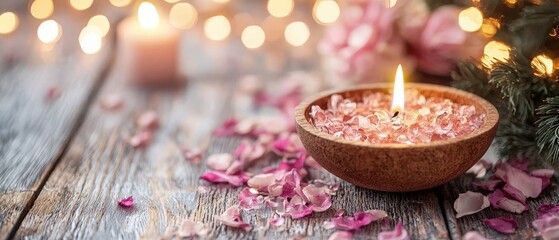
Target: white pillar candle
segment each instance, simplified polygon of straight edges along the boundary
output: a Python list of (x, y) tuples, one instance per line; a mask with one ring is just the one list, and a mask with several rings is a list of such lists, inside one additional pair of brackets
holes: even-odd
[(142, 2), (139, 7), (137, 16), (130, 16), (118, 25), (117, 66), (123, 69), (129, 75), (130, 79), (133, 83), (144, 85), (166, 85), (179, 83), (182, 79), (178, 77), (178, 62), (179, 32), (171, 26), (168, 22), (161, 20), (154, 5), (148, 2)]

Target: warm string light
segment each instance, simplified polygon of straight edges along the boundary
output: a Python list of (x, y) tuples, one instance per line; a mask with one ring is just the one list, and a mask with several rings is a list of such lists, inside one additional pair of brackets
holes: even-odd
[(110, 28), (110, 23), (106, 16), (102, 15), (97, 15), (89, 19), (87, 26), (94, 26), (98, 28), (101, 32), (102, 33), (102, 37), (106, 36)]
[(535, 76), (536, 75), (542, 77), (546, 76), (550, 76), (553, 74), (554, 70), (554, 64), (553, 60), (549, 57), (543, 54), (540, 54), (532, 59), (531, 64), (532, 69), (534, 69)]
[(264, 30), (260, 27), (256, 25), (252, 25), (245, 28), (242, 33), (241, 38), (242, 41), (245, 46), (250, 49), (255, 49), (259, 47), (264, 43), (265, 39), (265, 35)]
[(391, 8), (395, 6), (397, 2), (397, 0), (385, 0), (385, 7), (387, 8)]
[(198, 19), (198, 13), (194, 7), (194, 6), (189, 3), (177, 3), (171, 8), (169, 16), (170, 23), (175, 27), (181, 29), (188, 29), (192, 27), (197, 23)]
[(210, 40), (219, 41), (226, 39), (229, 35), (231, 31), (231, 26), (228, 20), (225, 16), (221, 15), (217, 15), (219, 16), (214, 16), (207, 19), (204, 24), (204, 31), (206, 35)]
[(305, 23), (300, 21), (296, 21), (289, 24), (285, 29), (284, 35), (287, 42), (292, 45), (295, 46), (301, 46), (305, 44), (308, 40), (310, 36), (310, 31), (308, 27)]
[(141, 26), (146, 29), (151, 29), (156, 28), (159, 24), (159, 15), (156, 8), (152, 3), (148, 2), (142, 2), (139, 7), (138, 10), (138, 21), (140, 25)]
[(89, 54), (93, 54), (97, 52), (101, 49), (102, 43), (102, 38), (103, 36), (101, 28), (100, 30), (97, 26), (91, 25), (89, 25), (82, 29), (80, 33), (79, 38), (79, 42), (80, 46), (84, 53)]
[(70, 4), (74, 9), (79, 10), (79, 11), (88, 9), (92, 5), (93, 1), (94, 0), (70, 0)]
[(336, 1), (332, 0), (317, 0), (313, 8), (313, 16), (316, 22), (320, 24), (329, 24), (333, 23), (338, 19), (340, 14), (340, 10), (339, 6)]
[(113, 6), (118, 7), (124, 7), (130, 4), (132, 0), (110, 0), (110, 2)]
[(54, 10), (54, 5), (52, 0), (36, 0), (31, 4), (30, 11), (31, 15), (36, 18), (39, 19), (44, 19), (49, 18), (52, 14)]
[(500, 26), (500, 24), (497, 19), (491, 18), (487, 18), (489, 19), (485, 19), (481, 27), (481, 31), (485, 37), (491, 37), (495, 35), (497, 31), (497, 30)]
[(510, 47), (505, 44), (501, 42), (495, 41), (490, 41), (484, 48), (484, 55), (481, 60), (482, 64), (490, 69), (496, 61), (500, 61), (502, 62), (507, 61), (510, 57)]
[(14, 32), (18, 26), (19, 22), (19, 20), (16, 14), (12, 12), (6, 12), (1, 14), (0, 15), (0, 22), (3, 24), (0, 24), (0, 34), (8, 34)]
[(461, 29), (467, 32), (473, 32), (478, 31), (481, 27), (483, 23), (483, 17), (482, 13), (478, 8), (474, 7), (470, 7), (461, 11), (459, 15), (459, 25)]
[(294, 8), (294, 0), (268, 0), (267, 7), (268, 12), (273, 16), (278, 18), (285, 17), (289, 15), (290, 15)]
[(38, 37), (40, 41), (46, 44), (52, 44), (59, 40), (62, 33), (62, 30), (59, 24), (54, 20), (46, 20), (39, 25), (37, 32)]

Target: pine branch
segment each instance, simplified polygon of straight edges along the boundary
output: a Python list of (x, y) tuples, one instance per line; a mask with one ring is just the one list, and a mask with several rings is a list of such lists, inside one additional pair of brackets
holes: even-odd
[(559, 1), (555, 0), (543, 0), (541, 4), (524, 7), (521, 17), (512, 22), (509, 28), (512, 32), (516, 33), (518, 36), (513, 38), (513, 45), (517, 47), (524, 55), (531, 57), (543, 46), (549, 37), (548, 35), (551, 29), (559, 23)]
[(532, 161), (539, 160), (538, 150), (535, 133), (536, 131), (536, 127), (526, 122), (521, 121), (506, 113), (500, 116), (499, 126), (495, 140), (501, 157), (510, 158), (518, 156), (524, 157)]
[(536, 133), (536, 141), (539, 148), (539, 154), (547, 160), (552, 164), (556, 164), (559, 159), (559, 95), (554, 97), (545, 99), (545, 104), (541, 105), (537, 110), (537, 114), (539, 118), (536, 122), (538, 129)]

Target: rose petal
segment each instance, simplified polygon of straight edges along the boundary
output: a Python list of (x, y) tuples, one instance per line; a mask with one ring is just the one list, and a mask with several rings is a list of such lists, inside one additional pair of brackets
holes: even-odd
[(280, 177), (283, 174), (271, 173), (268, 173), (264, 174), (259, 174), (254, 176), (248, 180), (247, 185), (260, 191), (265, 191), (267, 192), (269, 186), (275, 183), (276, 179)]
[(525, 204), (526, 202), (526, 196), (519, 190), (512, 186), (508, 184), (507, 184), (503, 187), (503, 191), (507, 193), (511, 198), (516, 200), (520, 202)]
[(457, 213), (455, 218), (459, 218), (463, 216), (473, 214), (478, 212), (486, 208), (490, 205), (488, 198), (480, 193), (468, 191), (465, 193), (461, 193), (454, 203), (454, 208)]
[(527, 210), (528, 208), (526, 204), (518, 201), (514, 200), (508, 198), (505, 192), (500, 189), (499, 189), (488, 195), (488, 198), (492, 206), (497, 209), (502, 209), (510, 212), (517, 213), (521, 213)]
[(345, 210), (341, 209), (341, 210), (336, 211), (334, 215), (334, 217), (340, 217), (344, 215), (345, 214)]
[(331, 221), (324, 221), (322, 225), (323, 228), (326, 229), (332, 229), (336, 227), (336, 225)]
[(249, 231), (252, 227), (251, 225), (242, 221), (240, 214), (240, 210), (238, 205), (233, 205), (220, 215), (213, 216), (215, 217), (213, 218), (228, 226), (238, 228), (242, 228), (246, 231)]
[(243, 209), (247, 210), (254, 209), (258, 209), (264, 201), (264, 197), (260, 195), (255, 193), (249, 188), (245, 188), (239, 193), (238, 198), (239, 206)]
[(504, 217), (497, 217), (499, 218), (487, 219), (482, 219), (482, 221), (488, 225), (491, 228), (496, 231), (501, 233), (510, 234), (514, 233), (516, 229), (518, 226), (516, 220), (512, 218)]
[(352, 237), (352, 233), (347, 231), (336, 231), (327, 239), (330, 240), (350, 240)]
[(530, 174), (533, 176), (540, 177), (544, 177), (549, 178), (553, 177), (555, 171), (553, 170), (555, 169), (539, 169), (532, 171)]
[(202, 158), (203, 152), (201, 149), (193, 148), (193, 149), (185, 147), (184, 146), (181, 150), (181, 151), (186, 159), (193, 162), (197, 162)]
[(203, 179), (209, 182), (216, 183), (228, 183), (234, 186), (239, 186), (243, 185), (244, 181), (245, 182), (249, 180), (245, 176), (239, 175), (228, 175), (222, 172), (216, 171), (208, 171), (201, 176), (201, 179)]
[(146, 111), (141, 114), (138, 118), (136, 122), (139, 128), (145, 130), (154, 130), (158, 128), (160, 123), (159, 119), (159, 115), (155, 112), (153, 111)]
[(378, 235), (378, 239), (381, 240), (408, 240), (409, 238), (407, 231), (404, 229), (401, 221), (399, 221), (397, 225), (395, 227), (393, 231), (388, 231), (380, 232)]
[(122, 199), (117, 202), (118, 204), (119, 205), (123, 207), (128, 207), (126, 208), (133, 206), (134, 202), (134, 200), (132, 196), (130, 196), (127, 198)]
[(331, 207), (332, 203), (332, 201), (329, 194), (329, 189), (325, 187), (319, 188), (311, 184), (302, 189), (304, 196), (308, 199), (311, 204), (313, 211), (318, 212), (320, 212), (325, 211)]
[(477, 232), (475, 231), (469, 231), (463, 236), (462, 240), (486, 240), (488, 239), (484, 237)]
[(482, 182), (477, 182), (471, 183), (475, 186), (481, 189), (489, 191), (494, 191), (499, 185), (503, 183), (504, 182), (500, 179), (496, 178), (490, 178)]
[(497, 166), (495, 173), (495, 175), (513, 187), (519, 190), (527, 197), (535, 198), (541, 193), (542, 189), (542, 180), (539, 178), (530, 176), (525, 172), (508, 164), (504, 163)]
[(215, 130), (214, 129), (213, 135), (216, 136), (231, 136), (235, 134), (235, 126), (237, 125), (238, 121), (236, 118), (229, 118), (222, 123), (222, 125)]
[(538, 214), (538, 217), (540, 217), (547, 214), (554, 214), (559, 215), (559, 205), (549, 204), (541, 204), (536, 210)]
[(100, 107), (104, 110), (110, 111), (114, 111), (119, 109), (124, 105), (123, 102), (121, 95), (113, 93), (102, 97), (100, 101)]
[(214, 170), (221, 171), (226, 171), (231, 165), (233, 161), (234, 160), (232, 155), (227, 153), (221, 153), (217, 154), (213, 154), (207, 157), (207, 163), (208, 167)]
[(275, 227), (279, 227), (283, 225), (285, 221), (285, 219), (283, 217), (279, 216), (275, 217), (270, 221), (270, 223), (271, 225)]
[(370, 224), (371, 222), (376, 221), (387, 216), (386, 212), (381, 210), (367, 210), (369, 211), (359, 212), (355, 213), (353, 216), (343, 217), (342, 216), (338, 217), (334, 217), (332, 220), (335, 225), (338, 229), (345, 230), (354, 230), (366, 225)]
[(184, 238), (192, 237), (197, 236), (205, 236), (209, 231), (209, 229), (201, 222), (195, 222), (188, 219), (185, 219), (181, 224), (178, 230), (177, 231), (177, 236)]
[(285, 208), (285, 214), (289, 216), (293, 219), (298, 219), (306, 216), (311, 214), (313, 211), (312, 207), (306, 205), (305, 201), (300, 197), (301, 196), (296, 195), (291, 198), (291, 199)]
[(204, 186), (198, 186), (197, 190), (200, 194), (204, 194), (208, 193), (210, 189), (208, 188), (210, 187)]
[(145, 147), (151, 142), (152, 136), (151, 132), (147, 131), (141, 131), (133, 136), (129, 139), (129, 143), (132, 147), (137, 148), (143, 148)]

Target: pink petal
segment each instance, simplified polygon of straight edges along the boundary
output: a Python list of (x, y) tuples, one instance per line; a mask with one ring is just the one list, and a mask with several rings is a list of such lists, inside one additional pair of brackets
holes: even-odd
[(554, 214), (559, 215), (559, 205), (549, 204), (541, 204), (537, 209), (538, 217), (540, 217), (547, 214)]
[(128, 207), (126, 208), (133, 206), (134, 202), (134, 200), (132, 196), (130, 196), (127, 198), (122, 199), (117, 202), (118, 204), (119, 205), (123, 207)]
[(152, 111), (146, 111), (141, 114), (138, 118), (136, 122), (139, 128), (145, 130), (154, 130), (158, 128), (160, 123), (159, 116), (156, 112)]
[(104, 96), (103, 96), (100, 101), (100, 107), (104, 110), (110, 111), (114, 111), (120, 109), (123, 105), (123, 101), (121, 95), (117, 94), (112, 94)]
[(323, 228), (326, 229), (332, 229), (336, 227), (336, 225), (331, 221), (324, 221), (322, 225)]
[(473, 214), (478, 212), (486, 208), (490, 205), (488, 198), (480, 193), (468, 191), (465, 193), (461, 193), (454, 203), (454, 208), (457, 213), (455, 218), (459, 218), (463, 216)]
[(193, 162), (197, 162), (202, 158), (203, 152), (201, 149), (194, 148), (194, 149), (183, 147), (181, 150), (183, 154), (186, 159)]
[(251, 225), (242, 221), (240, 214), (240, 210), (238, 205), (233, 205), (224, 212), (223, 214), (214, 216), (215, 219), (228, 226), (238, 228), (242, 228), (246, 231), (249, 231), (252, 227)]
[(549, 178), (553, 177), (555, 171), (553, 170), (555, 169), (539, 169), (535, 170), (530, 173), (532, 176), (541, 177)]
[(544, 240), (552, 240), (559, 239), (559, 214), (555, 213), (553, 214), (546, 214), (542, 216), (539, 216), (538, 219), (534, 220), (532, 224), (538, 231), (541, 236)]
[(344, 215), (345, 214), (345, 210), (341, 209), (341, 210), (336, 211), (334, 215), (334, 217), (340, 217)]
[(276, 140), (272, 145), (274, 152), (275, 152), (279, 155), (290, 155), (298, 153), (302, 148), (302, 145), (297, 135), (296, 134), (292, 134), (290, 135)]
[(237, 125), (238, 121), (236, 118), (229, 118), (222, 123), (222, 125), (215, 130), (214, 129), (213, 135), (216, 136), (231, 136), (235, 134), (235, 126)]
[(264, 200), (263, 196), (259, 195), (256, 190), (248, 188), (245, 188), (239, 193), (238, 198), (239, 206), (243, 209), (247, 210), (254, 209), (258, 209), (264, 201)]
[(495, 175), (513, 187), (519, 190), (527, 197), (535, 198), (541, 193), (542, 189), (542, 180), (539, 178), (530, 176), (525, 172), (512, 166), (508, 164), (504, 163), (497, 166), (495, 173)]
[(331, 207), (332, 203), (332, 201), (329, 194), (329, 189), (325, 187), (319, 188), (311, 184), (303, 188), (302, 191), (311, 204), (313, 211), (318, 212), (320, 212), (325, 211)]
[(218, 154), (213, 154), (207, 157), (207, 163), (208, 167), (214, 170), (221, 171), (225, 171), (229, 168), (233, 161), (234, 160), (232, 155), (227, 153), (222, 153)]
[(265, 174), (259, 174), (254, 176), (248, 180), (247, 185), (260, 191), (265, 191), (267, 192), (269, 186), (273, 184), (279, 176), (275, 173), (269, 173)]
[(347, 231), (336, 231), (327, 239), (330, 240), (348, 240), (352, 239), (352, 233)]
[(397, 225), (395, 227), (393, 231), (388, 231), (380, 232), (378, 235), (378, 239), (381, 240), (408, 240), (409, 238), (407, 231), (404, 229), (401, 221), (399, 221)]
[(216, 183), (228, 183), (234, 186), (240, 186), (249, 179), (241, 175), (228, 175), (222, 172), (216, 171), (208, 171), (201, 176), (201, 178), (209, 182)]
[(204, 186), (198, 186), (197, 190), (200, 194), (204, 194), (208, 193), (210, 189), (208, 188), (210, 187)]
[(489, 191), (494, 191), (499, 185), (503, 183), (503, 181), (497, 178), (490, 178), (482, 182), (477, 182), (471, 183), (475, 186), (481, 189)]
[(189, 219), (185, 219), (181, 224), (179, 227), (177, 231), (177, 236), (183, 238), (188, 238), (198, 236), (205, 236), (209, 231), (209, 230), (202, 222), (198, 222), (190, 221)]
[(477, 232), (475, 231), (469, 231), (463, 236), (462, 240), (486, 240), (488, 239), (484, 237)]
[(61, 90), (59, 87), (53, 86), (48, 89), (45, 98), (46, 101), (52, 101), (60, 97), (62, 91)]
[(504, 217), (497, 217), (499, 218), (487, 219), (482, 219), (482, 221), (488, 225), (491, 228), (496, 231), (501, 233), (510, 234), (514, 233), (516, 229), (518, 226), (516, 220), (512, 218)]
[(334, 217), (332, 220), (335, 225), (338, 229), (345, 230), (355, 230), (361, 227), (369, 224), (374, 221), (376, 221), (387, 216), (386, 212), (381, 210), (367, 210), (369, 211), (355, 213), (353, 216), (343, 217), (342, 216), (338, 217)]
[(305, 202), (300, 196), (296, 195), (291, 198), (291, 199), (285, 208), (285, 214), (289, 216), (293, 219), (298, 219), (306, 216), (311, 214), (314, 210), (309, 206), (307, 206)]
[(559, 239), (559, 225), (555, 225), (555, 226), (548, 228), (540, 234), (544, 240), (555, 240)]
[(280, 179), (276, 179), (275, 182), (268, 187), (268, 191), (271, 196), (280, 196), (285, 198), (289, 198), (294, 196), (298, 190), (300, 190), (301, 177), (297, 171), (293, 170), (285, 173)]
[(278, 217), (274, 217), (270, 222), (271, 225), (275, 227), (279, 227), (283, 225), (285, 221), (285, 219), (283, 217), (277, 216)]
[(308, 156), (307, 151), (303, 150), (298, 153), (298, 155), (295, 159), (291, 160), (289, 158), (285, 157), (284, 157), (280, 163), (277, 168), (279, 169), (286, 170), (299, 169), (303, 168), (305, 160)]
[(133, 136), (129, 139), (129, 143), (132, 147), (137, 148), (143, 148), (145, 147), (151, 142), (152, 136), (151, 132), (147, 131), (142, 131)]
[(490, 201), (492, 206), (497, 209), (502, 209), (510, 212), (517, 213), (521, 213), (527, 210), (528, 209), (526, 204), (509, 198), (508, 197), (505, 192), (499, 189), (488, 195), (489, 201)]

